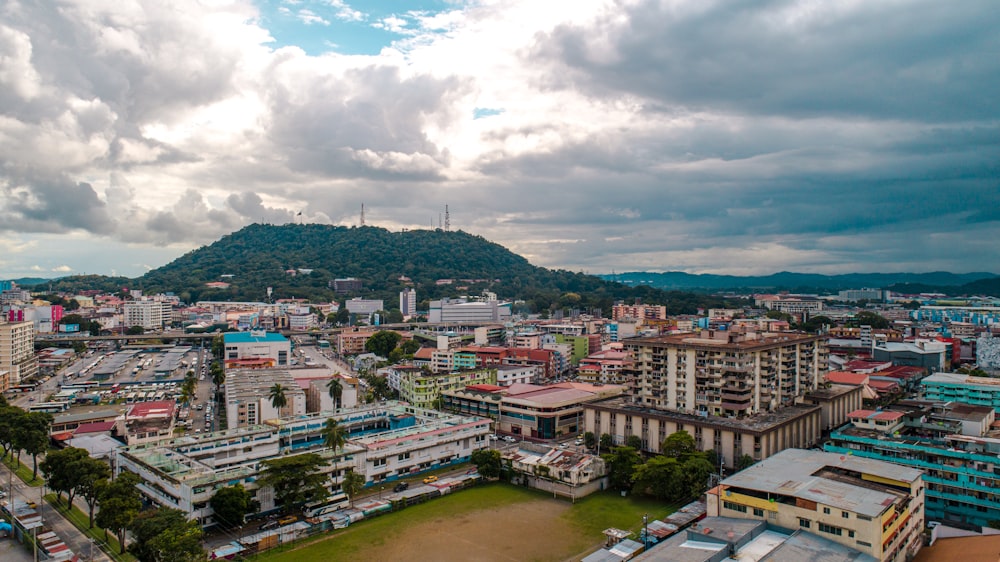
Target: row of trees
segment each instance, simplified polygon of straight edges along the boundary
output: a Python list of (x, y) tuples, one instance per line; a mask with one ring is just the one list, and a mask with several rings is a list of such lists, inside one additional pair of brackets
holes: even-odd
[[(717, 472), (719, 459), (714, 451), (701, 452), (697, 450), (693, 437), (684, 430), (673, 433), (667, 437), (661, 447), (662, 453), (645, 459), (640, 453), (642, 439), (631, 435), (624, 446), (611, 447), (611, 436), (606, 434), (600, 437), (602, 448), (607, 444), (609, 452), (601, 455), (608, 466), (610, 485), (616, 489), (640, 494), (670, 502), (677, 502), (701, 495), (708, 488), (709, 476)], [(753, 464), (753, 459), (745, 454), (737, 463), (737, 469), (741, 470)], [(595, 436), (588, 434), (591, 443)]]
[(33, 462), (33, 479), (37, 477), (38, 467), (38, 456), (44, 454), (48, 447), (50, 430), (53, 419), (50, 414), (41, 412), (27, 412), (18, 407), (10, 406), (3, 397), (0, 397), (0, 446), (3, 450), (4, 456), (12, 453), (19, 467), (22, 452), (31, 455)]

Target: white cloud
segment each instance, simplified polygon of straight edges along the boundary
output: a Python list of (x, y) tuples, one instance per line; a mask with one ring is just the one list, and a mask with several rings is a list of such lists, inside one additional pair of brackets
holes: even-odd
[[(428, 226), (449, 203), (453, 225), (508, 245), (543, 265), (598, 271), (650, 268), (725, 271), (886, 267), (971, 269), (1000, 260), (1000, 250), (976, 242), (1000, 236), (1000, 193), (994, 188), (1000, 117), (989, 93), (997, 90), (997, 12), (990, 3), (971, 0), (957, 7), (916, 0), (887, 4), (763, 3), (738, 10), (724, 3), (583, 0), (570, 3), (520, 0), (456, 3), (437, 13), (410, 11), (375, 20), (360, 3), (286, 1), (276, 9), (317, 28), (342, 22), (380, 27), (402, 37), (376, 56), (310, 55), (295, 47), (276, 48), (261, 13), (247, 0), (211, 3), (188, 0), (168, 6), (152, 0), (102, 0), (47, 9), (43, 3), (5, 6), (0, 47), (0, 233), (45, 253), (35, 263), (81, 271), (115, 267), (134, 276), (157, 257), (164, 260), (255, 221), (288, 222), (300, 211), (314, 223), (353, 224), (362, 200), (375, 223), (394, 228)], [(120, 249), (119, 261), (65, 257), (85, 240)], [(924, 244), (897, 244), (899, 232)], [(942, 239), (978, 254), (946, 249)], [(504, 110), (476, 120), (485, 108)]]
[(59, 273), (68, 273), (73, 271), (73, 269), (67, 265), (63, 265), (52, 268), (51, 271)]

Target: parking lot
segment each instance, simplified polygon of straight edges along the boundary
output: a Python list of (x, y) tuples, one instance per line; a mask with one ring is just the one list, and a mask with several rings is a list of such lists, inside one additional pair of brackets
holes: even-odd
[(181, 386), (185, 376), (190, 371), (194, 372), (198, 383), (189, 408), (181, 408), (178, 425), (194, 432), (210, 431), (218, 427), (217, 412), (210, 402), (212, 387), (208, 366), (211, 360), (210, 349), (197, 346), (131, 346), (116, 350), (105, 344), (101, 348), (89, 350), (51, 376), (43, 377), (36, 391), (11, 396), (13, 403), (26, 409), (38, 405), (65, 389), (74, 396), (73, 405), (117, 404), (121, 405), (162, 400), (176, 400), (181, 394)]

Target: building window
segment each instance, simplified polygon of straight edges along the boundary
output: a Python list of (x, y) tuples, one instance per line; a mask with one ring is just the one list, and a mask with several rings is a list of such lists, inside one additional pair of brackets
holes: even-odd
[(762, 517), (764, 515), (764, 511), (763, 510), (758, 508), (754, 508), (753, 511), (754, 516)]
[(843, 532), (843, 529), (833, 526), (827, 525), (819, 521), (818, 526), (818, 530), (826, 533), (841, 536)]
[(847, 519), (849, 519), (849, 512), (843, 511), (842, 512), (842, 518)]
[(865, 547), (870, 547), (873, 545), (872, 544), (865, 541), (857, 540), (859, 541), (856, 541), (857, 544)]
[(807, 519), (799, 518), (799, 523), (800, 527), (808, 529), (811, 525), (811, 521)]
[(848, 537), (850, 538), (854, 538), (855, 534), (856, 533), (852, 530), (848, 530)]
[(830, 508), (826, 507), (823, 508), (823, 513), (828, 515), (828, 514), (832, 513), (831, 512)]
[(741, 504), (725, 501), (724, 502), (724, 507), (727, 509), (743, 513), (747, 513), (747, 506)]
[(381, 467), (386, 466), (387, 462), (385, 458), (380, 458), (382, 459), (374, 459), (373, 464), (374, 467)]

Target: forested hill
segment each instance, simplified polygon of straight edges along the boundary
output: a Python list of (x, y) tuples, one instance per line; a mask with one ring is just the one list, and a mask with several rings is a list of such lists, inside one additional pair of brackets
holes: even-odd
[[(669, 292), (649, 287), (629, 287), (580, 273), (540, 268), (499, 245), (462, 231), (420, 230), (393, 232), (377, 227), (340, 227), (324, 225), (252, 225), (226, 236), (212, 244), (193, 251), (133, 281), (133, 285), (148, 294), (171, 290), (187, 303), (202, 300), (267, 300), (266, 288), (273, 287), (273, 299), (297, 297), (320, 301), (336, 298), (328, 283), (334, 278), (355, 277), (364, 283), (363, 291), (336, 297), (384, 298), (386, 309), (398, 308), (398, 292), (409, 285), (400, 277), (409, 277), (420, 301), (446, 296), (477, 295), (488, 289), (504, 299), (523, 299), (528, 310), (537, 311), (568, 307), (585, 310), (599, 306), (607, 315), (611, 304), (616, 300), (666, 304), (673, 313), (693, 312), (699, 307), (722, 306), (717, 298), (677, 291)], [(209, 288), (206, 282), (230, 282), (229, 288)], [(439, 279), (455, 279), (452, 285), (438, 285)]]

